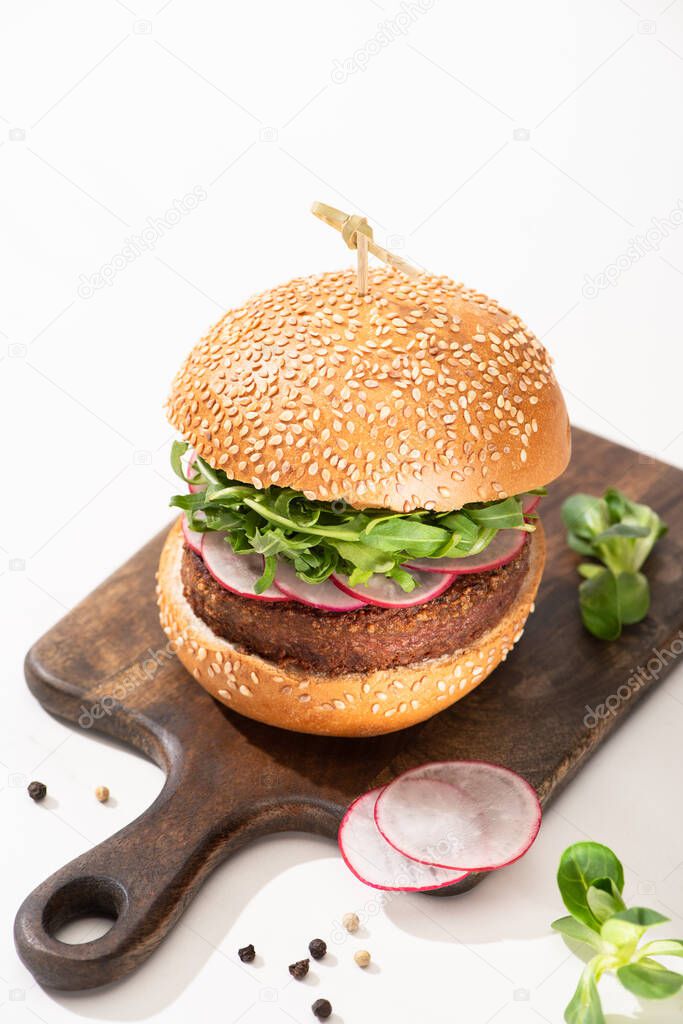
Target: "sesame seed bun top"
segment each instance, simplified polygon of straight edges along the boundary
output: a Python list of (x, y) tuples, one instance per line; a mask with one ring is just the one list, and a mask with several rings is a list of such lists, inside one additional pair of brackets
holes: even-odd
[(354, 270), (297, 279), (256, 296), (228, 314), (195, 346), (175, 379), (168, 403), (169, 421), (209, 464), (259, 488), (275, 484), (301, 490), (310, 500), (344, 500), (356, 508), (377, 507), (406, 511), (416, 508), (450, 510), (471, 502), (491, 501), (547, 484), (565, 469), (571, 452), (567, 412), (545, 348), (520, 320), (492, 300), (446, 278), (424, 275), (412, 280), (397, 271), (382, 267), (370, 270), (368, 294), (358, 295)]

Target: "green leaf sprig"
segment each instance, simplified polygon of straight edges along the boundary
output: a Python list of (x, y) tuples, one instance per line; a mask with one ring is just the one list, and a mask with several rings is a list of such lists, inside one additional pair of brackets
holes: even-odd
[(510, 497), (496, 502), (470, 504), (457, 511), (435, 513), (424, 509), (405, 513), (376, 509), (358, 510), (342, 502), (309, 501), (303, 494), (292, 489), (273, 486), (262, 489), (229, 478), (197, 455), (188, 478), (182, 461), (189, 448), (188, 443), (176, 441), (171, 450), (171, 466), (179, 478), (202, 489), (195, 493), (174, 495), (169, 504), (184, 511), (190, 528), (199, 532), (224, 531), (235, 552), (257, 552), (264, 557), (265, 569), (254, 590), (261, 594), (274, 579), (278, 556), (291, 561), (298, 576), (308, 583), (321, 583), (334, 572), (348, 576), (352, 585), (363, 584), (375, 573), (394, 579), (405, 592), (413, 591), (416, 581), (402, 563), (418, 558), (465, 557), (482, 552), (500, 529), (535, 530), (522, 511), (522, 497)]
[(564, 904), (570, 914), (553, 922), (552, 927), (569, 939), (582, 944), (592, 953), (585, 966), (574, 994), (564, 1013), (566, 1024), (604, 1024), (605, 1020), (598, 991), (598, 984), (604, 972), (613, 971), (623, 986), (637, 996), (652, 999), (663, 999), (675, 994), (683, 987), (683, 975), (665, 968), (653, 957), (662, 956), (683, 957), (683, 940), (675, 939), (656, 940), (641, 944), (646, 929), (669, 921), (658, 912), (642, 907), (627, 908), (623, 900), (624, 874), (620, 861), (608, 847), (592, 842), (579, 842), (566, 849), (561, 858), (557, 876), (558, 885)]
[(579, 598), (582, 620), (586, 628), (599, 639), (612, 640), (619, 638), (623, 626), (641, 621), (647, 614), (650, 603), (649, 583), (640, 569), (657, 541), (668, 529), (654, 510), (645, 505), (633, 502), (617, 489), (608, 489), (602, 498), (579, 493), (566, 500), (562, 507), (562, 517), (568, 531), (567, 540), (570, 547), (582, 555), (591, 557), (599, 561), (581, 563), (577, 569), (584, 579), (579, 588)]

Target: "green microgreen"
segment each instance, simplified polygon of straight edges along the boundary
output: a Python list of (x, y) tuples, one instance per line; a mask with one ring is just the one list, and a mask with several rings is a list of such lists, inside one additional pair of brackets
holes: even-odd
[(620, 636), (623, 626), (639, 622), (647, 615), (650, 601), (649, 581), (640, 570), (657, 540), (668, 530), (655, 511), (646, 505), (633, 502), (618, 490), (611, 488), (600, 498), (578, 493), (566, 500), (562, 507), (562, 515), (567, 531), (567, 542), (574, 551), (597, 561), (580, 563), (578, 570), (583, 579), (579, 587), (579, 598), (582, 620), (586, 628), (599, 639), (614, 640)]
[(677, 993), (683, 985), (683, 975), (663, 967), (653, 956), (683, 956), (683, 940), (667, 939), (640, 943), (647, 929), (668, 922), (666, 918), (656, 911), (641, 907), (627, 908), (623, 900), (624, 874), (620, 861), (608, 847), (594, 842), (579, 842), (566, 849), (561, 858), (557, 876), (558, 887), (569, 916), (558, 919), (551, 925), (555, 930), (584, 947), (589, 955), (575, 992), (564, 1013), (566, 1024), (604, 1024), (605, 1020), (598, 991), (598, 983), (605, 972), (612, 971), (624, 987), (640, 997), (661, 1000)]

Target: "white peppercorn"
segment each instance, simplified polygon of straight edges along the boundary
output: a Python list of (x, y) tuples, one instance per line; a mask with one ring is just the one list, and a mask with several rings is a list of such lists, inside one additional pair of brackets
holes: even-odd
[(350, 933), (355, 933), (358, 929), (360, 925), (360, 921), (358, 915), (354, 912), (345, 913), (342, 919), (342, 923), (345, 929)]

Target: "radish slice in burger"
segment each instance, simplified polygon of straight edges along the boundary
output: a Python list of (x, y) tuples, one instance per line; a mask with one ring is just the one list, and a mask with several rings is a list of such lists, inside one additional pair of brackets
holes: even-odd
[(353, 611), (365, 606), (365, 602), (346, 594), (336, 586), (329, 579), (319, 584), (311, 584), (299, 579), (292, 564), (280, 558), (274, 582), (278, 590), (288, 597), (301, 603), (326, 611)]
[(522, 500), (522, 511), (525, 516), (533, 513), (537, 508), (541, 500), (541, 495), (525, 494)]
[(403, 608), (423, 604), (441, 595), (453, 582), (454, 574), (426, 574), (416, 571), (411, 573), (418, 583), (414, 590), (409, 593), (404, 592), (398, 583), (387, 577), (379, 574), (374, 574), (366, 584), (351, 586), (347, 577), (334, 574), (330, 577), (336, 586), (345, 593), (368, 604), (386, 608)]
[(284, 601), (289, 599), (275, 587), (271, 586), (261, 594), (257, 594), (253, 588), (262, 575), (264, 562), (262, 556), (257, 554), (239, 554), (235, 553), (226, 538), (226, 534), (213, 531), (203, 534), (202, 547), (202, 556), (207, 569), (217, 582), (226, 589), (241, 596), (258, 600), (275, 601)]
[(536, 792), (522, 777), (502, 766), (473, 761), (454, 761), (429, 764), (407, 771), (382, 790), (375, 804), (375, 821), (383, 837), (403, 855), (419, 862), (453, 870), (491, 870), (507, 865), (522, 856), (532, 844), (540, 828), (541, 810)]
[(478, 554), (461, 558), (452, 558), (418, 559), (405, 564), (405, 568), (429, 573), (461, 575), (489, 571), (499, 568), (511, 561), (522, 551), (527, 538), (527, 533), (519, 529), (500, 529), (485, 549)]
[(348, 808), (342, 820), (338, 835), (340, 851), (347, 866), (358, 879), (368, 885), (378, 889), (396, 891), (430, 891), (454, 884), (466, 876), (467, 872), (456, 872), (418, 863), (403, 856), (384, 840), (377, 829), (374, 818), (375, 803), (382, 789), (374, 789), (356, 799)]
[(201, 556), (202, 554), (202, 545), (204, 534), (193, 530), (188, 526), (186, 516), (182, 515), (181, 523), (183, 534), (185, 541), (192, 551)]

